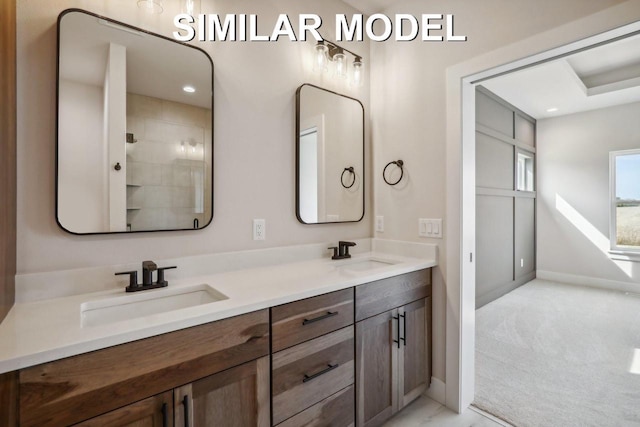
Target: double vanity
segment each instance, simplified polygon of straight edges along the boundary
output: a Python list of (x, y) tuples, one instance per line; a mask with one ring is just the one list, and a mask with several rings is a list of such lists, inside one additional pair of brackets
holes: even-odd
[(241, 426), (378, 426), (428, 388), (430, 378), (431, 270), (436, 260), (379, 252), (365, 252), (343, 260), (313, 259), (172, 280), (167, 271), (168, 287), (127, 294), (124, 288), (18, 304), (0, 327), (0, 338), (5, 344), (0, 352), (1, 390), (14, 389), (15, 421), (22, 426), (66, 425)]
[[(138, 279), (139, 264), (17, 275), (17, 303), (0, 325), (0, 426), (274, 426), (379, 426), (426, 390), (431, 380), (431, 269), (437, 262), (435, 245), (368, 239), (328, 248), (325, 244), (204, 255), (143, 263), (141, 284)], [(197, 232), (213, 220), (213, 62), (206, 51), (88, 11), (68, 9), (58, 17), (56, 176), (56, 220), (62, 229), (74, 235), (186, 230)], [(296, 218), (303, 224), (357, 223), (365, 217), (365, 111), (360, 100), (306, 83), (295, 90)], [(264, 240), (265, 222), (255, 219), (253, 240)], [(147, 70), (163, 70), (150, 79)]]

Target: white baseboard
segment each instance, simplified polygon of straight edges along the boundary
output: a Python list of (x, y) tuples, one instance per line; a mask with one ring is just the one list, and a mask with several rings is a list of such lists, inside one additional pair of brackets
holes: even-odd
[(536, 278), (539, 279), (553, 281), (575, 285), (578, 285), (616, 291), (635, 293), (640, 293), (640, 283), (627, 282), (617, 281), (594, 277), (583, 276), (539, 270), (536, 273)]
[(427, 397), (428, 397), (445, 406), (446, 394), (446, 386), (444, 382), (432, 376), (430, 386), (425, 393)]

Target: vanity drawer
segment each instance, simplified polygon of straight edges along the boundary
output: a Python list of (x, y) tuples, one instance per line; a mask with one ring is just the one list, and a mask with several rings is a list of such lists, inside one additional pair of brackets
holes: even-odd
[(273, 423), (278, 424), (285, 420), (354, 383), (354, 327), (350, 326), (276, 353), (272, 355), (272, 387)]
[(343, 290), (306, 299), (271, 308), (272, 336), (272, 351), (275, 352), (353, 324), (354, 301), (353, 288)]
[(355, 287), (355, 300), (356, 322), (365, 319), (431, 295), (431, 269), (429, 268), (360, 285)]
[(353, 427), (355, 424), (355, 405), (354, 386), (350, 386), (330, 396), (309, 408), (279, 424), (277, 427), (300, 427), (298, 426), (313, 427), (335, 426), (344, 427)]

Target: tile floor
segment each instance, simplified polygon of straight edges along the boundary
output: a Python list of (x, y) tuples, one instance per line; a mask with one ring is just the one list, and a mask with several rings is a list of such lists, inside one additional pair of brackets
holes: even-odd
[(382, 427), (511, 427), (511, 425), (485, 414), (473, 407), (467, 409), (462, 414), (458, 414), (452, 411), (435, 401), (423, 395), (402, 411), (388, 421)]

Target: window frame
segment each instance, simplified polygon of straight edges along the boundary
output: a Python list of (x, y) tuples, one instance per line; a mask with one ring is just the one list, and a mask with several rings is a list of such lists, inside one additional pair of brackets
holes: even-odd
[(640, 245), (636, 246), (621, 246), (617, 244), (617, 210), (616, 187), (616, 160), (618, 156), (633, 155), (640, 155), (640, 148), (635, 149), (621, 150), (609, 152), (609, 230), (610, 252), (614, 255), (618, 254), (623, 255), (627, 254), (636, 255), (640, 255)]

